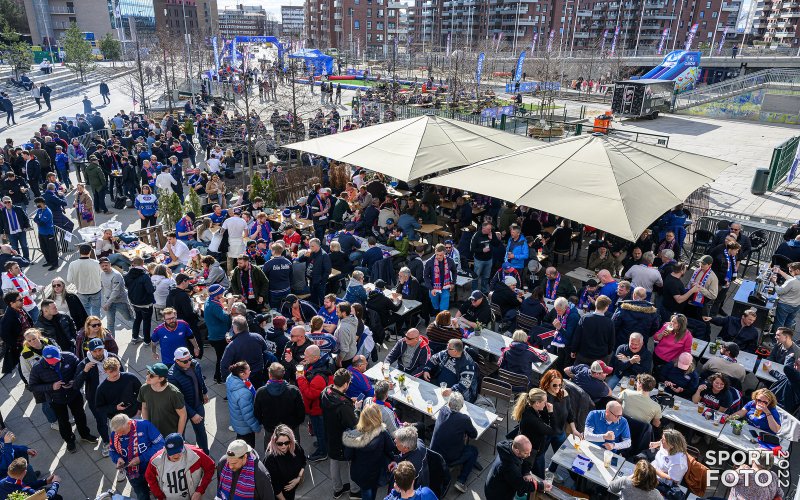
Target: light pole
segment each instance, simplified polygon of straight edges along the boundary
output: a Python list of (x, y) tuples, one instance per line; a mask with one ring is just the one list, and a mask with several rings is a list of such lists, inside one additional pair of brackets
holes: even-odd
[(191, 40), (190, 35), (188, 32), (187, 17), (185, 7), (186, 0), (182, 0), (181, 2), (183, 14), (184, 28), (184, 40), (186, 48), (188, 65), (186, 68), (186, 74), (189, 81), (190, 92), (194, 97), (194, 89), (193, 80), (191, 72), (192, 62), (191, 50), (190, 48), (191, 44)]
[(521, 0), (517, 1), (516, 9), (515, 22), (514, 39), (513, 44), (512, 55), (517, 53), (518, 26), (519, 21), (520, 9)]
[(722, 8), (724, 3), (723, 0), (721, 0), (720, 5), (717, 16), (717, 22), (715, 26), (713, 34), (710, 49), (709, 56), (710, 58), (713, 54), (717, 32), (720, 24)]

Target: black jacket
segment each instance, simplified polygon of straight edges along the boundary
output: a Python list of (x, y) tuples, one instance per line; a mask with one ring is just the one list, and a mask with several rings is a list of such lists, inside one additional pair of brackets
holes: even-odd
[(307, 270), (307, 277), (310, 285), (313, 285), (326, 283), (330, 275), (332, 267), (330, 257), (324, 250), (320, 249), (318, 252), (305, 254), (307, 255), (301, 259), (308, 263), (310, 270)]
[(382, 325), (385, 327), (391, 323), (392, 312), (398, 311), (402, 306), (402, 302), (396, 304), (390, 299), (384, 295), (381, 291), (374, 290), (369, 292), (366, 307), (376, 312), (377, 312), (380, 317)]
[(323, 413), (329, 458), (335, 460), (346, 460), (343, 447), (342, 439), (343, 433), (347, 430), (354, 428), (358, 421), (352, 400), (333, 386), (334, 385), (330, 385), (323, 390), (321, 396), (321, 406)]
[(404, 284), (398, 282), (396, 287), (395, 292), (401, 294), (403, 299), (420, 300), (420, 284), (418, 280), (413, 275), (409, 277), (408, 283), (408, 292), (404, 294)]
[(264, 427), (268, 435), (280, 424), (284, 424), (294, 429), (303, 423), (306, 415), (301, 393), (297, 387), (289, 384), (285, 381), (270, 381), (265, 385), (257, 390), (253, 405), (253, 413), (255, 417)]
[(22, 192), (21, 188), (27, 188), (28, 186), (27, 182), (18, 174), (13, 181), (6, 179), (2, 181), (2, 189), (0, 189), (0, 195), (11, 197), (14, 204), (20, 204), (27, 200), (27, 196), (26, 193)]
[(124, 281), (128, 292), (128, 296), (131, 304), (144, 306), (153, 304), (155, 300), (154, 295), (155, 289), (147, 272), (142, 268), (132, 267), (124, 276)]
[(41, 330), (45, 337), (54, 339), (62, 351), (75, 352), (76, 326), (72, 319), (69, 316), (59, 313), (50, 320), (47, 320), (41, 313), (35, 325), (35, 326)]
[(532, 444), (532, 457), (546, 452), (549, 442), (548, 437), (556, 434), (561, 431), (554, 428), (552, 421), (552, 414), (546, 410), (539, 412), (529, 406), (524, 409), (521, 420), (519, 424), (519, 434), (528, 437)]
[(646, 301), (629, 300), (624, 302), (615, 309), (612, 319), (614, 323), (616, 334), (616, 344), (620, 345), (628, 342), (631, 333), (637, 332), (642, 334), (647, 341), (661, 326), (660, 316), (656, 308), (651, 303)]
[(166, 300), (166, 306), (174, 308), (177, 314), (177, 318), (186, 321), (194, 333), (199, 332), (199, 318), (192, 305), (192, 300), (187, 291), (174, 286), (170, 290)]
[[(50, 365), (43, 359), (32, 368), (29, 379), (29, 388), (32, 392), (45, 394), (47, 401), (64, 404), (81, 395), (75, 382), (79, 360), (75, 355), (69, 352), (61, 352), (60, 371), (61, 377), (54, 367)], [(69, 388), (61, 388), (58, 390), (53, 390), (53, 384), (60, 380), (66, 383), (73, 382), (73, 385)]]
[(521, 303), (517, 298), (517, 294), (507, 285), (503, 284), (498, 286), (492, 294), (491, 302), (501, 308), (501, 312), (504, 316), (509, 311), (520, 308)]
[(201, 394), (197, 394), (191, 377), (185, 373), (177, 364), (173, 364), (170, 368), (168, 374), (168, 381), (177, 387), (183, 395), (187, 412), (188, 418), (192, 418), (203, 405), (203, 395), (208, 393), (198, 360), (191, 360), (191, 369), (193, 369), (198, 381), (198, 388)]
[[(99, 385), (99, 370), (103, 370), (103, 362), (97, 363), (87, 374), (84, 370), (89, 360), (90, 354), (81, 360), (76, 369), (75, 382), (75, 386), (79, 391), (85, 384), (85, 392), (87, 401), (94, 405), (96, 397), (96, 392)], [(107, 358), (115, 358), (120, 361), (120, 371), (125, 372), (125, 366), (116, 354), (109, 352)]]
[(386, 430), (384, 425), (366, 434), (353, 429), (344, 433), (342, 440), (344, 444), (345, 457), (351, 461), (351, 479), (363, 489), (375, 489), (378, 485), (382, 475), (393, 456), (395, 446), (392, 438)]
[(485, 481), (484, 492), (486, 500), (513, 500), (515, 496), (537, 491), (540, 482), (528, 482), (522, 478), (530, 472), (530, 465), (514, 454), (512, 448), (512, 441), (502, 441), (496, 445), (497, 454), (491, 466)]
[(603, 315), (591, 313), (581, 318), (573, 334), (571, 348), (571, 352), (575, 353), (594, 360), (603, 358), (611, 354), (615, 350), (616, 346), (614, 324), (611, 319)]

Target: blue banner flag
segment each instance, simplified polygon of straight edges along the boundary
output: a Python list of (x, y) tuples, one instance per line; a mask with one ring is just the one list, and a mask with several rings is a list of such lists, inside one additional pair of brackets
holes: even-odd
[(517, 63), (514, 78), (515, 81), (520, 81), (521, 77), (522, 78), (524, 59), (525, 61), (526, 51), (523, 50), (520, 54)]
[(476, 85), (479, 87), (482, 74), (483, 64), (485, 56), (485, 55), (482, 51), (478, 56), (477, 60), (476, 75)]

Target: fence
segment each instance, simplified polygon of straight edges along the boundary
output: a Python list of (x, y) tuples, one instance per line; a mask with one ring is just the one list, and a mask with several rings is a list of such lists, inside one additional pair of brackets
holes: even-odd
[(774, 149), (769, 168), (769, 177), (767, 187), (770, 191), (774, 190), (777, 185), (779, 185), (788, 174), (793, 164), (800, 141), (800, 136), (789, 139)]

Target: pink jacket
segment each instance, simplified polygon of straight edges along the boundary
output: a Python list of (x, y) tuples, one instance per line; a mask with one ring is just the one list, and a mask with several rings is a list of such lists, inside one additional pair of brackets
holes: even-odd
[[(654, 334), (654, 340), (658, 342), (654, 350), (655, 355), (659, 357), (662, 361), (670, 362), (678, 357), (682, 353), (686, 352), (690, 353), (693, 340), (693, 337), (688, 328), (682, 340), (677, 341), (675, 336), (666, 330), (668, 323), (666, 323)], [(663, 338), (660, 337), (666, 333)]]

